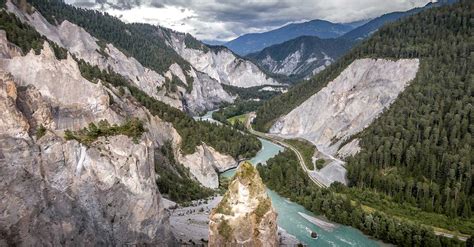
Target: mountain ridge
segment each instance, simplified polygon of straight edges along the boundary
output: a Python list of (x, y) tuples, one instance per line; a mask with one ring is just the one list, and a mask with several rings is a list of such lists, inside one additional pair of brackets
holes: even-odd
[(261, 50), (266, 47), (286, 41), (303, 35), (316, 36), (323, 38), (333, 38), (338, 37), (352, 29), (353, 28), (349, 25), (334, 23), (327, 21), (318, 19), (300, 23), (293, 23), (267, 32), (246, 34), (224, 44), (227, 47), (240, 55), (244, 55)]

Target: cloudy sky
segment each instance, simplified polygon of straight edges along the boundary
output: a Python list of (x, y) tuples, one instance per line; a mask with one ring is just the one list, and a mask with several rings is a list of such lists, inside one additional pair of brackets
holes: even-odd
[(322, 19), (334, 22), (349, 22), (376, 17), (389, 12), (406, 10), (424, 5), (432, 0), (65, 0), (77, 6), (103, 10), (128, 22), (142, 22), (164, 26), (182, 32), (190, 33), (202, 40), (214, 40), (227, 41), (246, 33), (267, 31), (289, 23), (315, 19)]

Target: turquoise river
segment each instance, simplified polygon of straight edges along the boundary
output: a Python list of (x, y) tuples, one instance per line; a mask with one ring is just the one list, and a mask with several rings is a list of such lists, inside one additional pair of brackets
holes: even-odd
[[(347, 226), (325, 221), (330, 224), (320, 223), (317, 225), (304, 218), (301, 214), (312, 217), (317, 217), (301, 205), (292, 202), (280, 196), (275, 191), (267, 190), (268, 194), (272, 200), (272, 204), (278, 214), (278, 225), (290, 234), (296, 237), (302, 243), (309, 246), (378, 246), (383, 245), (379, 242), (371, 239), (358, 230)], [(266, 140), (259, 138), (262, 143), (262, 148), (255, 157), (250, 160), (254, 165), (260, 163), (265, 164), (267, 160), (273, 157), (285, 148)], [(221, 176), (230, 177), (235, 174), (235, 169), (231, 169), (221, 174)], [(212, 111), (198, 119), (207, 121), (211, 120)], [(313, 240), (310, 236), (311, 231), (318, 233), (319, 237)], [(333, 225), (328, 228), (327, 225)]]

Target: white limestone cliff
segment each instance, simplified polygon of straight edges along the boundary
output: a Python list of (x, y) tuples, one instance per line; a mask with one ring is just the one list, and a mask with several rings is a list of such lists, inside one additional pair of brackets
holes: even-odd
[(275, 80), (269, 77), (259, 69), (256, 65), (249, 61), (239, 57), (226, 48), (212, 48), (204, 50), (190, 48), (186, 46), (185, 37), (186, 35), (179, 33), (172, 33), (171, 44), (175, 51), (199, 71), (207, 74), (212, 78), (223, 84), (244, 88), (256, 86), (269, 85), (278, 85), (279, 83)]
[(359, 132), (369, 125), (375, 118), (394, 102), (397, 97), (415, 77), (419, 66), (419, 59), (403, 59), (396, 61), (381, 59), (360, 59), (355, 61), (350, 65), (334, 80), (330, 82), (326, 86), (288, 114), (279, 119), (269, 132), (286, 136), (304, 138), (314, 143), (320, 150), (330, 154), (335, 154), (340, 144), (347, 138)]
[(315, 176), (321, 177), (323, 181), (328, 180), (326, 184), (330, 184), (333, 180), (345, 183), (345, 170), (343, 162), (332, 156), (345, 157), (356, 154), (360, 149), (357, 140), (352, 141), (343, 147), (340, 145), (346, 140), (369, 126), (383, 111), (390, 106), (415, 77), (419, 67), (419, 59), (402, 59), (395, 61), (384, 59), (358, 59), (353, 62), (336, 78), (319, 91), (289, 113), (277, 120), (270, 130), (271, 133), (292, 138), (303, 138), (315, 144), (317, 149), (335, 160), (318, 172), (313, 172)]
[(66, 20), (57, 26), (51, 24), (37, 11), (33, 12), (31, 15), (23, 12), (12, 3), (7, 2), (8, 10), (33, 27), (41, 34), (73, 54), (78, 58), (83, 60), (102, 69), (111, 69), (115, 72), (123, 76), (132, 82), (139, 88), (152, 97), (178, 109), (195, 114), (214, 108), (223, 102), (233, 102), (234, 98), (224, 91), (219, 82), (202, 73), (196, 72), (193, 67), (187, 73), (192, 77), (193, 88), (192, 92), (188, 92), (182, 87), (178, 87), (178, 92), (166, 92), (162, 87), (165, 82), (166, 78), (171, 79), (174, 74), (186, 84), (191, 83), (186, 81), (183, 69), (177, 64), (172, 64), (166, 73), (162, 75), (151, 69), (147, 68), (142, 65), (134, 58), (126, 55), (111, 44), (104, 44), (99, 47), (99, 40), (91, 35), (82, 28)]

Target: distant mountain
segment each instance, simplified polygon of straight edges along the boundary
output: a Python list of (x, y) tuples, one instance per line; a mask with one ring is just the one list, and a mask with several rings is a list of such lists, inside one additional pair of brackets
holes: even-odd
[(272, 45), (277, 44), (302, 36), (316, 36), (320, 38), (335, 38), (344, 34), (353, 29), (352, 25), (338, 24), (322, 20), (313, 20), (307, 22), (290, 24), (274, 30), (262, 33), (256, 33), (246, 34), (224, 44), (227, 47), (239, 55), (244, 55), (262, 50), (263, 49)]
[(316, 37), (303, 37), (290, 40), (283, 43), (266, 48), (262, 51), (247, 55), (247, 57), (259, 65), (262, 69), (266, 70), (270, 73), (288, 76), (289, 81), (297, 81), (302, 79), (306, 79), (316, 74), (350, 50), (351, 47), (360, 41), (367, 38), (384, 25), (418, 13), (426, 9), (456, 2), (456, 0), (446, 0), (435, 3), (430, 3), (422, 7), (416, 8), (403, 12), (392, 12), (370, 20), (359, 21), (343, 24), (347, 26), (353, 27), (354, 29), (335, 39), (320, 39)]
[(372, 20), (373, 19), (364, 19), (366, 20), (362, 20), (346, 23), (342, 23), (345, 25), (351, 26), (352, 28), (356, 28), (361, 26), (364, 25)]
[(288, 76), (294, 80), (312, 76), (328, 66), (345, 53), (352, 47), (353, 41), (342, 39), (323, 39), (313, 36), (302, 36), (295, 39), (290, 40), (283, 43), (271, 46), (259, 52), (250, 54), (246, 57), (252, 60), (265, 70), (275, 74), (282, 74)]
[(358, 40), (365, 39), (384, 25), (388, 23), (396, 21), (403, 17), (413, 15), (418, 13), (428, 8), (435, 7), (447, 4), (451, 4), (457, 2), (457, 0), (445, 0), (443, 1), (439, 1), (436, 3), (429, 3), (422, 7), (411, 9), (407, 11), (401, 12), (394, 12), (385, 14), (379, 17), (373, 19), (365, 24), (358, 27), (341, 36), (341, 38), (352, 40)]

